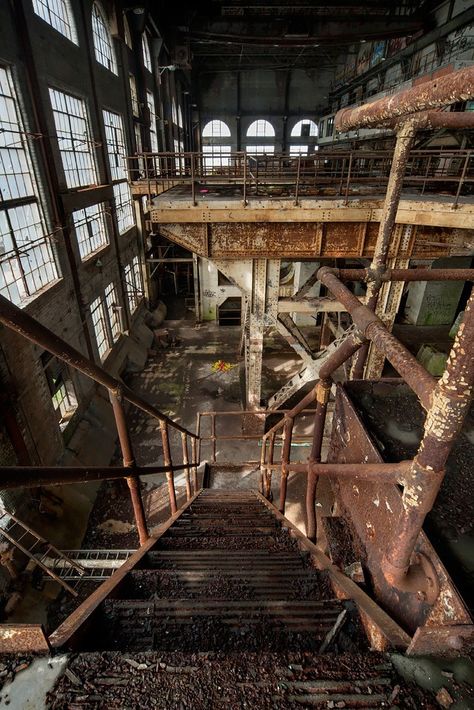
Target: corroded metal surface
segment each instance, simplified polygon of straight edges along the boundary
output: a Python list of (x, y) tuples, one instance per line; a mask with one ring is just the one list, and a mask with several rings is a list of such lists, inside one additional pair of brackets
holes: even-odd
[[(336, 495), (355, 534), (361, 559), (371, 579), (377, 599), (395, 618), (413, 633), (420, 626), (450, 627), (454, 624), (470, 624), (470, 617), (449, 576), (423, 532), (419, 534), (416, 543), (416, 550), (430, 560), (436, 572), (440, 587), (440, 593), (432, 606), (420, 595), (397, 589), (385, 579), (381, 569), (383, 554), (388, 541), (397, 538), (399, 517), (403, 509), (400, 491), (395, 485), (370, 481), (354, 481), (339, 479), (333, 485)], [(383, 462), (354, 407), (343, 388), (338, 385), (328, 461), (354, 463), (362, 461), (369, 463)], [(456, 639), (456, 631), (454, 627), (446, 633)]]
[(387, 120), (417, 112), (449, 105), (456, 102), (468, 100), (474, 96), (474, 67), (467, 67), (412, 87), (397, 93), (358, 107), (341, 109), (335, 116), (335, 130), (344, 131), (365, 127), (374, 127)]
[(43, 628), (40, 624), (0, 624), (0, 653), (6, 653), (10, 654), (21, 653), (49, 653), (50, 647)]
[[(246, 221), (240, 216), (234, 221), (220, 221), (219, 214), (208, 213), (206, 224), (198, 223), (191, 219), (189, 211), (181, 217), (168, 211), (165, 215), (160, 211), (153, 223), (154, 229), (171, 241), (181, 245), (202, 257), (217, 259), (273, 258), (277, 255), (282, 258), (330, 258), (334, 257), (357, 258), (372, 258), (379, 225), (377, 221), (370, 221), (370, 213), (362, 211), (358, 220), (320, 222), (321, 215), (315, 215), (314, 220), (289, 222), (283, 221), (281, 212), (276, 213), (277, 219), (265, 221), (268, 215), (258, 211), (255, 221)], [(390, 245), (389, 258), (438, 258), (465, 252), (467, 244), (474, 243), (474, 235), (467, 227), (474, 227), (474, 215), (468, 216), (458, 213), (457, 217), (467, 229), (462, 230), (444, 227), (419, 226), (414, 228), (412, 237), (407, 244)], [(331, 215), (328, 210), (328, 220), (335, 219), (336, 215)], [(407, 214), (404, 219), (411, 220), (413, 215)]]

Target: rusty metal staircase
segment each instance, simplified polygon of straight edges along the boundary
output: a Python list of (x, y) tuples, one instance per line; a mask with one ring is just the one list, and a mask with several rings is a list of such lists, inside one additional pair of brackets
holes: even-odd
[[(68, 592), (77, 597), (77, 590), (66, 581), (65, 576), (66, 571), (77, 579), (84, 575), (85, 569), (77, 562), (58, 549), (47, 540), (12, 513), (0, 506), (0, 535), (41, 569), (47, 577), (57, 582)], [(55, 567), (60, 566), (64, 570), (63, 575), (57, 574)], [(54, 565), (47, 564), (54, 559)]]
[[(387, 656), (372, 651), (359, 617), (361, 600), (340, 594), (332, 569), (314, 565), (311, 543), (255, 491), (206, 489), (194, 496), (184, 510), (163, 526), (160, 534), (139, 550), (49, 637), (53, 648), (80, 652), (70, 657), (66, 671), (50, 695), (50, 708), (68, 707), (80, 693), (84, 707), (140, 706), (145, 697), (152, 707), (247, 707), (272, 708), (321, 707), (367, 708), (393, 707), (392, 699), (406, 690)], [(401, 647), (408, 638), (393, 624), (389, 632), (391, 644)]]

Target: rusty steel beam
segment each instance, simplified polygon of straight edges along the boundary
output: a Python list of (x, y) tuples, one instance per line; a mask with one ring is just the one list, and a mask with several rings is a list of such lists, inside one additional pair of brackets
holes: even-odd
[[(378, 276), (382, 282), (401, 281), (411, 282), (416, 281), (474, 281), (474, 269), (433, 269), (422, 267), (423, 268), (400, 269), (387, 269)], [(367, 280), (369, 273), (369, 269), (332, 269), (332, 271), (342, 282), (363, 282)]]
[(413, 461), (409, 477), (405, 486), (402, 499), (403, 507), (400, 517), (398, 534), (389, 542), (383, 562), (383, 568), (387, 581), (401, 588), (405, 588), (417, 591), (420, 578), (424, 573), (410, 567), (415, 546), (425, 518), (433, 505), (444, 478), (446, 462), (455, 439), (460, 431), (471, 404), (474, 386), (474, 286), (448, 359), (445, 371), (433, 393), (432, 404), (427, 413), (423, 438), (418, 451)]
[(115, 395), (119, 394), (129, 402), (151, 416), (186, 434), (191, 437), (196, 437), (196, 435), (183, 428), (153, 406), (137, 395), (128, 387), (120, 381), (112, 376), (35, 319), (9, 301), (5, 297), (0, 295), (0, 323), (54, 355), (59, 359), (106, 388)]
[(443, 107), (461, 101), (465, 101), (474, 97), (474, 65), (449, 73), (449, 74), (385, 97), (358, 107), (341, 109), (335, 116), (335, 129), (340, 132), (361, 128), (374, 127), (385, 121), (430, 109)]
[(431, 397), (437, 383), (436, 379), (430, 374), (426, 370), (416, 359), (386, 328), (382, 322), (368, 306), (362, 305), (355, 295), (337, 278), (330, 268), (322, 267), (318, 273), (321, 281), (346, 307), (354, 322), (360, 329), (364, 337), (372, 341), (378, 349), (382, 352), (417, 395), (424, 408), (428, 410), (431, 405)]
[[(0, 467), (0, 489), (31, 488), (46, 486), (66, 485), (77, 482), (89, 482), (125, 479), (130, 475), (130, 471), (123, 467), (102, 466), (96, 467), (74, 467), (22, 466)], [(135, 466), (133, 471), (136, 476), (143, 476), (161, 474), (166, 474), (169, 469), (165, 466), (153, 466), (141, 467)], [(185, 469), (184, 465), (172, 466), (173, 471), (180, 471)], [(193, 466), (196, 464), (191, 462), (188, 466)]]

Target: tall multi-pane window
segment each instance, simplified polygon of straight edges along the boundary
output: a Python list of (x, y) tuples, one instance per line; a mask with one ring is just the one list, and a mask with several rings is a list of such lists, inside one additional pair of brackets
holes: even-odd
[(125, 42), (129, 49), (133, 50), (133, 45), (131, 33), (129, 24), (126, 16), (124, 12), (123, 16), (124, 32), (124, 36)]
[(102, 202), (73, 212), (72, 217), (77, 238), (81, 259), (84, 259), (93, 254), (109, 243), (107, 225), (105, 213), (105, 206)]
[(31, 157), (26, 139), (17, 98), (10, 73), (7, 69), (0, 67), (0, 293), (19, 306), (47, 285), (57, 280), (60, 275), (53, 246), (48, 237), (33, 171)]
[(43, 368), (50, 391), (53, 406), (58, 418), (61, 431), (65, 429), (72, 416), (76, 410), (78, 405), (77, 397), (75, 389), (68, 366), (47, 352), (44, 352), (41, 358)]
[(118, 74), (112, 38), (109, 30), (107, 18), (101, 6), (98, 2), (94, 2), (92, 8), (92, 28), (93, 38), (96, 60), (105, 67), (115, 74)]
[(126, 149), (123, 124), (122, 117), (118, 114), (104, 109), (103, 114), (105, 130), (107, 151), (111, 173), (112, 181), (122, 180), (127, 178), (126, 161)]
[(129, 74), (129, 80), (130, 90), (132, 110), (133, 115), (137, 117), (140, 115), (140, 108), (139, 104), (137, 88), (135, 76), (133, 74)]
[(155, 104), (153, 92), (147, 90), (147, 104), (150, 120), (150, 148), (152, 152), (158, 152), (159, 150), (158, 139)]
[(97, 176), (86, 106), (83, 100), (66, 93), (50, 88), (49, 90), (56, 130), (56, 135), (63, 165), (67, 186), (71, 188), (81, 187), (96, 184)]
[(91, 317), (98, 349), (101, 360), (104, 360), (107, 354), (119, 337), (122, 331), (120, 312), (120, 307), (114, 282), (110, 282), (105, 289), (90, 305)]
[(117, 341), (122, 331), (120, 317), (120, 308), (115, 285), (112, 281), (105, 289), (105, 302), (108, 318), (110, 329), (110, 333), (113, 343)]
[(108, 157), (113, 185), (114, 195), (118, 226), (120, 234), (124, 233), (135, 224), (133, 210), (132, 198), (129, 186), (127, 180), (126, 157), (126, 150), (125, 137), (122, 118), (120, 114), (104, 110), (103, 113)]
[(152, 63), (150, 51), (148, 38), (144, 32), (142, 35), (142, 45), (143, 57), (144, 65), (147, 70), (152, 73)]
[(119, 233), (122, 234), (135, 225), (135, 223), (131, 191), (127, 181), (116, 183), (113, 187), (116, 211)]
[(107, 331), (107, 324), (105, 308), (102, 297), (97, 297), (90, 305), (91, 318), (96, 340), (98, 351), (102, 361), (109, 349), (109, 337)]
[(125, 266), (124, 272), (125, 278), (125, 284), (129, 307), (130, 314), (134, 313), (144, 296), (142, 279), (139, 260), (138, 256), (135, 256), (129, 264)]
[(59, 32), (76, 44), (78, 44), (77, 37), (73, 15), (69, 0), (33, 0), (33, 8), (34, 12)]

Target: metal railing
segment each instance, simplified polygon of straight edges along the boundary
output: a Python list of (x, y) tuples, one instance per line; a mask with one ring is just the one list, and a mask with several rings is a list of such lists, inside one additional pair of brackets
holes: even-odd
[[(305, 196), (334, 196), (381, 195), (388, 183), (393, 155), (392, 151), (371, 151), (363, 150), (345, 151), (325, 150), (309, 155), (290, 156), (286, 154), (253, 154), (242, 152), (214, 154), (200, 153), (143, 153), (127, 158), (129, 180), (134, 188), (151, 197), (177, 186), (187, 186), (194, 205), (199, 195), (206, 197), (206, 185), (232, 186), (241, 188), (241, 196), (245, 206), (249, 196), (292, 197), (296, 205)], [(418, 190), (422, 193), (441, 191), (454, 194), (456, 204), (460, 195), (471, 191), (474, 180), (474, 153), (470, 150), (412, 150), (408, 157), (403, 184), (404, 189)]]

